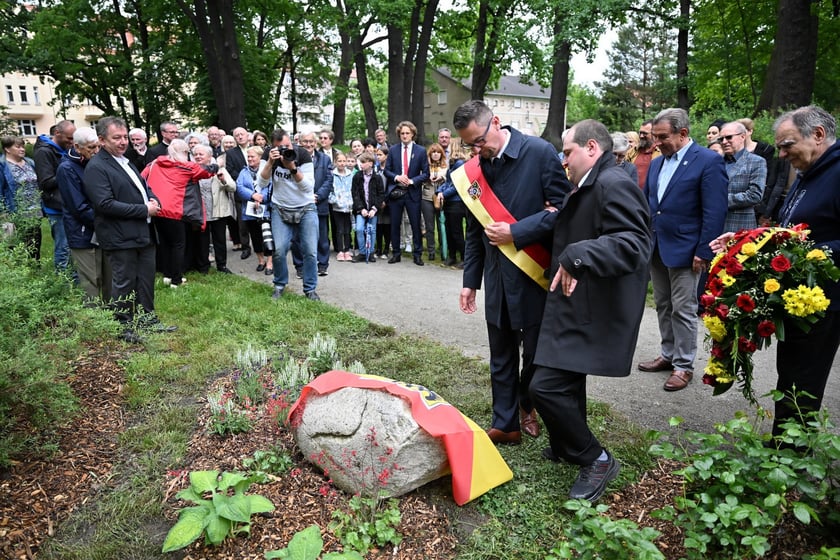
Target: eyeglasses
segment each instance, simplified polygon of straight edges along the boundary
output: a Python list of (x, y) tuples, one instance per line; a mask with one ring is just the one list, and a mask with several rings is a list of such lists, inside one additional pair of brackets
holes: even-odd
[(479, 148), (485, 145), (487, 140), (486, 137), (489, 131), (493, 121), (492, 115), (484, 132), (480, 137), (469, 143), (465, 142), (462, 143), (462, 146), (467, 149), (471, 149), (475, 147)]
[(717, 140), (720, 142), (727, 141), (727, 142), (731, 141), (733, 137), (739, 136), (746, 133), (735, 133), (737, 134), (723, 135), (719, 136)]
[(174, 130), (168, 130), (162, 131), (166, 134), (177, 134), (180, 132), (176, 129)]

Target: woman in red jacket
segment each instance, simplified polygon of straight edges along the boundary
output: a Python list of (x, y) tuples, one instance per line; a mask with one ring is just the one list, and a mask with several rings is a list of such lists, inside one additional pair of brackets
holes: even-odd
[(159, 265), (164, 277), (164, 284), (175, 288), (181, 285), (183, 281), (184, 261), (187, 227), (198, 226), (203, 230), (206, 226), (206, 217), (200, 192), (198, 180), (212, 177), (218, 169), (217, 165), (203, 166), (189, 160), (189, 148), (187, 143), (177, 138), (170, 143), (167, 156), (160, 156), (144, 169), (142, 173), (150, 188), (160, 200), (161, 209), (154, 221), (159, 237)]

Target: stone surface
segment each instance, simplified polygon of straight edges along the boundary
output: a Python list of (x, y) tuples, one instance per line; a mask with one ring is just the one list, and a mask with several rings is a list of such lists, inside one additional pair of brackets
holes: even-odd
[(382, 497), (399, 496), (449, 473), (447, 456), (442, 441), (432, 437), (416, 423), (412, 416), (408, 402), (385, 391), (350, 387), (323, 395), (311, 394), (307, 400), (299, 424), (293, 428), (293, 434), (305, 458), (325, 470), (336, 486), (350, 493)]

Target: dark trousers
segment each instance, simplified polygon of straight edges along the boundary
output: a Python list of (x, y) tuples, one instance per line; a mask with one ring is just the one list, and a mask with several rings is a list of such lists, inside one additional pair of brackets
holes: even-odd
[(466, 208), (463, 202), (459, 201), (446, 201), (443, 210), (445, 218), (445, 233), (447, 240), (447, 245), (449, 258), (456, 260), (459, 253), (463, 262), (464, 257), (465, 244), (464, 229), (464, 223), (466, 219)]
[[(251, 248), (249, 242), (247, 221), (242, 219), (241, 205), (237, 205), (237, 227), (230, 227), (233, 245), (240, 244), (243, 250)], [(236, 231), (236, 235), (234, 240), (234, 231)]]
[(105, 251), (105, 255), (109, 262), (112, 272), (112, 282), (111, 297), (116, 319), (121, 323), (126, 324), (133, 322), (135, 311), (152, 314), (155, 310), (154, 305), (154, 285), (156, 249), (154, 243), (145, 247), (119, 250)]
[(195, 270), (203, 274), (207, 274), (210, 268), (209, 249), (211, 236), (210, 227), (211, 222), (208, 221), (203, 232), (201, 227), (189, 224), (184, 224), (185, 228), (186, 241), (184, 262), (185, 264), (185, 270)]
[[(538, 326), (522, 330), (512, 329), (508, 326), (503, 328), (487, 323), (490, 352), (490, 364), (493, 416), (491, 427), (507, 432), (520, 430), (519, 419), (519, 406), (527, 412), (534, 410), (528, 390), (534, 371), (533, 361), (539, 332)], [(522, 351), (521, 362), (522, 367), (520, 373), (520, 346)]]
[(400, 228), (402, 221), (403, 207), (406, 210), (412, 231), (413, 255), (416, 258), (420, 258), (422, 254), (422, 239), (420, 223), (421, 219), (421, 200), (414, 201), (409, 199), (409, 194), (399, 199), (388, 201), (388, 207), (390, 208), (391, 228), (391, 238), (393, 254), (398, 256), (400, 253), (399, 245), (400, 239)]
[(186, 233), (185, 224), (179, 220), (164, 218), (155, 218), (155, 222), (159, 236), (160, 265), (163, 276), (171, 279), (173, 285), (180, 285), (182, 281), (182, 275), (184, 271), (184, 264), (186, 240)]
[(555, 455), (575, 465), (590, 465), (599, 457), (603, 448), (587, 425), (586, 400), (586, 375), (565, 370), (537, 366), (530, 387), (530, 392), (534, 404), (548, 431), (551, 448)]
[(351, 234), (352, 225), (351, 222), (352, 213), (348, 212), (340, 212), (332, 210), (331, 213), (331, 223), (333, 226), (333, 236), (335, 247), (338, 252), (350, 252)]
[(789, 393), (795, 389), (796, 392), (805, 391), (814, 397), (800, 396), (796, 397), (796, 404), (803, 414), (820, 409), (827, 381), (840, 341), (840, 311), (828, 311), (824, 317), (814, 324), (806, 334), (789, 321), (785, 321), (785, 340), (778, 343), (776, 357), (778, 376), (776, 389), (784, 393), (784, 398), (775, 404), (775, 416), (773, 426), (773, 434), (778, 436), (781, 432), (780, 423), (798, 416), (793, 399)]
[(207, 226), (210, 232), (214, 252), (215, 262), (217, 269), (222, 269), (226, 267), (227, 259), (227, 251), (226, 232), (228, 225), (235, 221), (232, 217), (228, 217), (207, 222)]

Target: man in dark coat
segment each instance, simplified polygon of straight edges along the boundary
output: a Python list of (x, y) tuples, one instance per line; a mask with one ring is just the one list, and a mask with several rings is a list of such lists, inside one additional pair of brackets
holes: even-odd
[[(545, 288), (503, 253), (507, 245), (514, 254), (534, 244), (548, 246), (557, 213), (545, 210), (546, 204), (561, 208), (566, 194), (571, 190), (555, 148), (542, 139), (526, 136), (511, 127), (503, 126), (487, 105), (480, 101), (468, 101), (456, 110), (453, 123), (459, 136), (478, 158), (488, 185), (511, 217), (483, 225), (472, 214), (468, 215), (463, 281), (459, 306), (465, 314), (476, 311), (476, 293), (484, 280), (485, 298), (485, 316), (488, 331), (493, 411), (491, 427), (487, 433), (493, 443), (516, 444), (521, 443), (521, 431), (537, 438), (539, 429), (527, 389), (533, 373), (533, 361), (546, 293)], [(520, 347), (522, 352), (520, 373)]]
[(608, 482), (617, 476), (619, 465), (612, 455), (603, 448), (586, 423), (586, 375), (621, 377), (629, 375), (645, 303), (648, 263), (651, 251), (648, 207), (642, 192), (626, 172), (616, 166), (612, 150), (612, 140), (606, 127), (597, 121), (585, 120), (570, 128), (564, 136), (563, 151), (570, 179), (575, 187), (555, 225), (552, 255), (552, 281), (547, 298), (534, 361), (537, 366), (530, 387), (531, 397), (548, 430), (551, 447), (544, 450), (542, 455), (552, 460), (562, 459), (580, 466), (580, 473), (570, 492), (570, 498), (594, 501), (601, 496)]
[[(95, 230), (101, 247), (110, 263), (112, 272), (112, 295), (116, 318), (124, 327), (122, 338), (130, 342), (139, 342), (141, 339), (134, 329), (136, 318), (139, 324), (157, 330), (175, 330), (161, 325), (154, 313), (154, 287), (156, 243), (152, 220), (160, 210), (159, 201), (148, 187), (135, 168), (124, 155), (128, 145), (128, 130), (124, 121), (116, 117), (103, 117), (96, 125), (102, 149), (86, 165), (83, 180), (85, 193), (93, 205), (95, 217)], [(139, 317), (134, 317), (137, 310)]]

